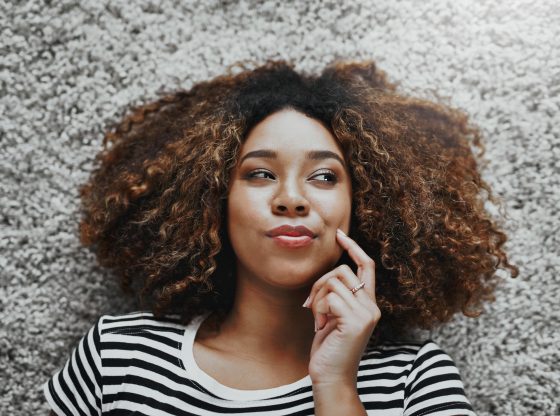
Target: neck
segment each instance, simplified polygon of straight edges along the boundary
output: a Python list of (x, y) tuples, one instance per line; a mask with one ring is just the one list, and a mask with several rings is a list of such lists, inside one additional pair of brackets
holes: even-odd
[(307, 363), (314, 336), (314, 318), (310, 309), (301, 306), (311, 291), (311, 285), (302, 288), (289, 290), (264, 286), (259, 279), (238, 278), (236, 284), (236, 293), (234, 303), (230, 312), (222, 324), (220, 332), (227, 340), (231, 340), (228, 349), (239, 351), (266, 362), (273, 362), (279, 360), (293, 360)]

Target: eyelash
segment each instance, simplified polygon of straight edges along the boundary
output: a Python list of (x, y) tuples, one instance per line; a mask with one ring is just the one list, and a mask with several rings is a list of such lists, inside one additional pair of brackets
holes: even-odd
[[(320, 181), (323, 182), (330, 182), (335, 183), (339, 180), (337, 176), (334, 172), (328, 170), (322, 171), (321, 171), (312, 177), (322, 175), (329, 176), (333, 179), (330, 181)], [(253, 175), (260, 173), (264, 173), (272, 176), (269, 171), (263, 170), (254, 170), (256, 171), (249, 172), (246, 176), (246, 178), (252, 178), (256, 177)], [(263, 179), (262, 177), (259, 179)]]

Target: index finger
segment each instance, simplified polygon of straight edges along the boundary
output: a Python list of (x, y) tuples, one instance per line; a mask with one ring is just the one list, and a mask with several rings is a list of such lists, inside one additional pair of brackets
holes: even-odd
[(351, 259), (358, 265), (357, 276), (361, 281), (365, 283), (364, 289), (370, 294), (371, 298), (375, 301), (376, 297), (375, 292), (375, 263), (373, 259), (366, 254), (363, 250), (354, 240), (349, 237), (341, 230), (337, 228), (337, 239), (343, 248), (347, 250)]

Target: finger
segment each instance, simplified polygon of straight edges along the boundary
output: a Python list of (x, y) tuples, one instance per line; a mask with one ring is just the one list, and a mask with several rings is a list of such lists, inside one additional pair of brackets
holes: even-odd
[(353, 316), (360, 316), (365, 320), (371, 320), (377, 322), (380, 318), (380, 311), (376, 304), (371, 300), (367, 294), (363, 294), (363, 301), (360, 301), (356, 295), (351, 292), (346, 285), (336, 278), (331, 278), (328, 282), (324, 284), (317, 294), (315, 302), (311, 306), (317, 319), (315, 321), (319, 323), (319, 327), (322, 327), (322, 324), (327, 321), (326, 313), (320, 306), (326, 297), (331, 293), (336, 293), (344, 301), (347, 308)]
[(321, 327), (327, 320), (326, 314), (329, 313), (318, 308), (324, 298), (330, 293), (334, 292), (339, 294), (348, 307), (354, 312), (355, 304), (357, 300), (352, 298), (351, 291), (336, 277), (331, 277), (328, 281), (324, 283), (315, 296), (313, 301), (311, 302), (310, 307), (313, 312), (317, 326)]
[(318, 346), (321, 345), (325, 338), (336, 328), (338, 324), (335, 319), (330, 319), (323, 325), (321, 330), (317, 332), (316, 333), (314, 339), (313, 344)]
[(326, 281), (327, 281), (331, 278), (336, 276), (337, 274), (337, 268), (335, 268), (322, 276), (318, 279), (317, 279), (313, 285), (309, 295), (308, 298), (304, 304), (304, 306), (309, 307), (312, 303), (316, 296), (316, 295)]
[(373, 299), (366, 291), (360, 289), (353, 293), (352, 294), (352, 289), (358, 287), (362, 282), (348, 265), (344, 264), (337, 267), (338, 272), (337, 276), (344, 284), (348, 290), (348, 292), (352, 297), (352, 299), (357, 299), (362, 305), (367, 307), (371, 306)]
[(337, 229), (337, 240), (344, 249), (348, 251), (350, 257), (356, 264), (358, 266), (357, 275), (360, 281), (365, 282), (364, 290), (371, 296), (371, 299), (375, 301), (375, 263), (358, 244), (339, 229)]
[(337, 292), (330, 292), (324, 297), (317, 301), (315, 308), (324, 318), (317, 322), (317, 326), (316, 331), (321, 330), (326, 324), (328, 320), (327, 318), (327, 314), (334, 315), (335, 319), (337, 317), (349, 316), (352, 315), (352, 311), (350, 307), (341, 297)]
[(371, 306), (371, 300), (367, 294), (368, 293), (359, 293), (359, 291), (352, 295), (351, 289), (357, 286), (361, 283), (357, 277), (352, 271), (348, 265), (342, 265), (335, 269), (338, 273), (322, 284), (311, 303), (311, 305), (329, 293), (335, 291), (346, 301), (351, 308), (362, 305), (365, 307)]
[(324, 275), (314, 283), (309, 296), (309, 299), (306, 303), (307, 308), (312, 304), (321, 288), (332, 278), (337, 278), (340, 280), (350, 289), (355, 287), (361, 283), (358, 278), (347, 264), (343, 264), (332, 270)]

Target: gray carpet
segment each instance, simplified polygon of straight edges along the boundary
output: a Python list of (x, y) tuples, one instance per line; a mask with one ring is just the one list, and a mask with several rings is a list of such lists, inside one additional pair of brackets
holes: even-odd
[(157, 93), (220, 74), (224, 67), (240, 59), (290, 58), (298, 69), (318, 70), (335, 57), (373, 58), (405, 92), (429, 98), (437, 97), (468, 112), (486, 135), (488, 164), (483, 174), (506, 204), (510, 259), (522, 269), (516, 280), (505, 275), (495, 303), (488, 304), (484, 315), (476, 320), (459, 316), (454, 321), (429, 333), (455, 360), (464, 379), (466, 391), (479, 415), (560, 415), (559, 247), (560, 91), (560, 5), (556, 0), (462, 1), (302, 1), (292, 6), (284, 2), (184, 1), (117, 1), (38, 1), (0, 2), (0, 395), (0, 415), (46, 415), (47, 407), (39, 387), (67, 358), (76, 341), (100, 314), (133, 311), (136, 305), (122, 301), (110, 274), (96, 266), (93, 254), (80, 246), (77, 239), (78, 185), (87, 178), (107, 124), (120, 118), (128, 106), (157, 98)]

